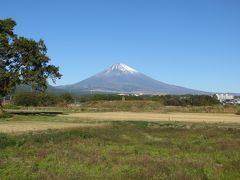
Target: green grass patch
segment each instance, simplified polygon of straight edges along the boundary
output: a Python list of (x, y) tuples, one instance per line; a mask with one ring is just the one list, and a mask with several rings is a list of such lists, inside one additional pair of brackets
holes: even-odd
[(16, 142), (15, 138), (11, 138), (10, 136), (4, 134), (0, 134), (0, 149), (1, 149), (5, 148), (9, 146), (13, 146), (16, 145)]
[(0, 134), (0, 179), (238, 179), (240, 176), (240, 134), (239, 125), (233, 124), (178, 123), (176, 122), (129, 122), (112, 122), (112, 126), (101, 128), (91, 128), (67, 130), (54, 130), (16, 135), (12, 135)]
[(3, 112), (5, 113), (0, 113), (0, 120), (3, 119), (5, 119), (13, 117), (13, 115), (9, 113)]
[(20, 110), (21, 108), (20, 107), (10, 103), (11, 104), (8, 104), (4, 105), (4, 109), (9, 109), (16, 110)]

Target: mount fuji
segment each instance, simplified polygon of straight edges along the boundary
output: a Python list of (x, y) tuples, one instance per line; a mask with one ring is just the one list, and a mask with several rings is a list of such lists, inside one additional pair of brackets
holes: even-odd
[(208, 94), (208, 93), (196, 90), (190, 89), (161, 82), (150, 77), (132, 68), (125, 64), (115, 64), (101, 72), (95, 75), (77, 83), (71, 85), (59, 86), (57, 87), (72, 93), (78, 94), (83, 92), (87, 93), (88, 92), (93, 92), (124, 93), (131, 93), (154, 94), (174, 94), (178, 95), (185, 94)]

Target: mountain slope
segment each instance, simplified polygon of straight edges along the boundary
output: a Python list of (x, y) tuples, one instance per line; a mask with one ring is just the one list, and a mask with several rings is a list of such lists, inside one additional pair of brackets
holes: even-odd
[(110, 92), (133, 93), (156, 94), (207, 94), (204, 92), (190, 89), (173, 85), (170, 85), (156, 80), (151, 78), (124, 64), (115, 64), (110, 67), (102, 72), (99, 73), (91, 77), (79, 82), (75, 84), (64, 86), (59, 86), (58, 88), (64, 89), (69, 91), (73, 93), (94, 91), (95, 92)]
[[(58, 95), (66, 93), (66, 90), (57, 88), (53, 86), (49, 85), (48, 84), (47, 93), (51, 94)], [(30, 86), (28, 85), (18, 85), (16, 88), (15, 93), (27, 92), (31, 92), (32, 91)]]

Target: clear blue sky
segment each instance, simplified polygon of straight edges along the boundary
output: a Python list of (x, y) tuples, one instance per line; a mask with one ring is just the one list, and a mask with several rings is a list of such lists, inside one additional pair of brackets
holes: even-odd
[(160, 81), (206, 91), (240, 92), (240, 0), (234, 0), (84, 0), (41, 0), (37, 1), (29, 0), (2, 0), (0, 4), (0, 19), (11, 17), (17, 21), (16, 34), (36, 39), (43, 38), (48, 46), (48, 53), (53, 63), (59, 66), (63, 77), (57, 83), (58, 85), (75, 83), (92, 75), (115, 63), (124, 63)]

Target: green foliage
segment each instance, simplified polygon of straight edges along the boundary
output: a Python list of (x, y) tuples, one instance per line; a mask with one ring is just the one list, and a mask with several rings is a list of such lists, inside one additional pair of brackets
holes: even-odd
[(5, 110), (6, 109), (19, 110), (20, 108), (20, 107), (13, 104), (14, 103), (11, 103), (7, 104), (3, 106)]
[(62, 102), (66, 104), (69, 104), (74, 103), (74, 99), (72, 95), (70, 93), (66, 93), (59, 96), (59, 97)]
[(0, 97), (3, 96), (5, 96), (11, 89), (11, 87), (15, 85), (15, 82), (11, 81), (11, 76), (15, 74), (11, 71), (11, 64), (9, 58), (9, 57), (13, 55), (12, 51), (13, 47), (12, 46), (12, 42), (16, 39), (16, 35), (13, 33), (13, 29), (16, 24), (16, 22), (11, 19), (7, 19), (3, 20), (0, 20)]
[(2, 113), (0, 113), (0, 119), (12, 118), (11, 117), (13, 116), (11, 114), (4, 112)]
[[(218, 100), (214, 96), (200, 95), (178, 95), (180, 96), (175, 95), (157, 96), (150, 96), (145, 95), (141, 96), (133, 96), (129, 95), (131, 96), (125, 96), (125, 100), (132, 101), (137, 100), (141, 101), (142, 100), (156, 101), (161, 102), (164, 104), (162, 105), (171, 106), (209, 106), (216, 105), (220, 104)], [(108, 94), (95, 94), (97, 95), (85, 96), (80, 97), (80, 102), (97, 101), (107, 101), (122, 100), (122, 96), (118, 95)]]
[(21, 93), (14, 96), (13, 101), (14, 105), (21, 106), (52, 106), (57, 104), (58, 103), (58, 99), (55, 97), (47, 94), (41, 93), (29, 92), (25, 92), (27, 93)]
[(190, 95), (186, 96), (165, 96), (161, 97), (163, 98), (164, 105), (169, 106), (209, 106), (216, 105), (220, 104), (218, 100), (214, 97), (205, 95), (199, 95), (197, 96)]
[[(84, 96), (80, 97), (80, 102), (95, 101), (107, 101), (122, 100), (122, 97), (124, 97), (120, 95), (110, 94), (96, 94), (94, 95)], [(125, 97), (125, 100), (143, 100), (143, 98), (142, 97), (130, 96), (123, 96)]]
[(32, 39), (28, 39), (24, 37), (18, 37), (13, 31), (16, 24), (15, 20), (9, 19), (0, 20), (0, 97), (4, 96), (8, 94), (13, 91), (16, 86), (20, 84), (26, 84), (32, 86), (32, 90), (42, 91), (46, 90), (47, 86), (47, 79), (49, 78), (54, 81), (62, 76), (59, 72), (59, 68), (48, 64), (50, 60), (47, 55), (47, 49), (45, 44), (43, 40), (36, 41)]
[(64, 94), (59, 96), (55, 96), (44, 93), (28, 92), (23, 92), (25, 93), (20, 93), (15, 95), (13, 98), (13, 104), (16, 106), (37, 106), (51, 106), (62, 105), (66, 105), (74, 102), (74, 98), (69, 94)]
[(9, 146), (12, 146), (16, 145), (16, 140), (13, 138), (12, 138), (9, 136), (5, 134), (1, 134), (0, 132), (0, 149), (5, 148)]
[(104, 95), (106, 94), (95, 94), (97, 95), (85, 96), (84, 96), (80, 98), (80, 102), (93, 101), (101, 101), (103, 100), (107, 101), (116, 100), (121, 100), (121, 96), (108, 94)]

